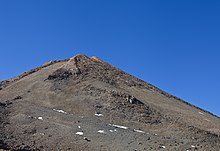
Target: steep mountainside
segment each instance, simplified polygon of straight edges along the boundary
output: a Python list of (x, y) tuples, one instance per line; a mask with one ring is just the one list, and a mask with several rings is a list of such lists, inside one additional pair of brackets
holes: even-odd
[(0, 149), (7, 150), (84, 150), (119, 151), (166, 150), (189, 151), (193, 150), (210, 151), (220, 151), (220, 119), (216, 116), (208, 112), (187, 103), (165, 92), (110, 65), (95, 57), (89, 58), (83, 55), (74, 56), (76, 57), (61, 61), (51, 61), (40, 67), (24, 73), (19, 76), (0, 83)]

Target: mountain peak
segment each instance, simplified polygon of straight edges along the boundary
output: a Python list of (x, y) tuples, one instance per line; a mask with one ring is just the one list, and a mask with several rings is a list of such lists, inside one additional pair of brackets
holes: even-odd
[(74, 56), (69, 59), (72, 60), (76, 58), (90, 58), (83, 54), (78, 54)]
[(116, 68), (96, 57), (90, 57), (80, 54), (66, 60), (49, 62), (45, 65), (29, 71), (19, 76), (12, 80), (0, 82), (0, 149), (13, 150), (92, 150), (161, 150), (166, 148), (168, 150), (219, 150), (220, 146), (220, 119), (207, 112), (189, 104), (155, 87)]

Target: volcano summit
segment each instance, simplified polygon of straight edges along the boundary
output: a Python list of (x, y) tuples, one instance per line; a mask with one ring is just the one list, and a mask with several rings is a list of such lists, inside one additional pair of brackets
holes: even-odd
[(78, 55), (72, 58), (60, 61), (51, 61), (37, 68), (24, 73), (14, 78), (0, 82), (0, 150), (58, 150), (89, 151), (142, 151), (146, 150), (189, 151), (197, 150), (206, 151), (220, 151), (220, 118), (167, 93), (152, 85), (134, 77), (126, 73), (95, 57), (90, 58), (83, 55)]

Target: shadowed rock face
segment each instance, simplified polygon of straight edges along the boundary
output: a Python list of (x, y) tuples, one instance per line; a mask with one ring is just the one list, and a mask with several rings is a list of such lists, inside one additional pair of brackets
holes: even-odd
[(183, 101), (182, 100), (163, 91), (116, 68), (95, 57), (90, 58), (83, 55), (74, 56), (76, 57), (61, 61), (50, 61), (42, 66), (22, 74), (17, 77), (5, 81), (1, 81), (0, 86), (0, 149), (9, 150), (100, 150), (118, 151), (125, 150), (131, 151), (138, 150), (199, 150), (206, 151), (211, 150), (218, 151), (220, 148), (220, 122), (219, 118), (210, 113)]
[(72, 72), (62, 68), (61, 68), (57, 70), (51, 75), (49, 75), (47, 79), (50, 80), (66, 80), (72, 76), (74, 74)]

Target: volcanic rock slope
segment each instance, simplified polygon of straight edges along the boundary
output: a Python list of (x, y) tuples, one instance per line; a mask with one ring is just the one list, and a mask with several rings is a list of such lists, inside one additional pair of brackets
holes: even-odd
[(51, 61), (40, 67), (24, 73), (19, 76), (0, 83), (0, 150), (71, 150), (76, 151), (80, 150), (97, 151), (121, 151), (166, 150), (189, 151), (195, 150), (208, 151), (220, 151), (220, 119), (212, 114), (189, 104), (173, 96), (106, 63), (95, 57), (89, 58), (83, 55), (74, 56), (76, 57), (61, 61)]

